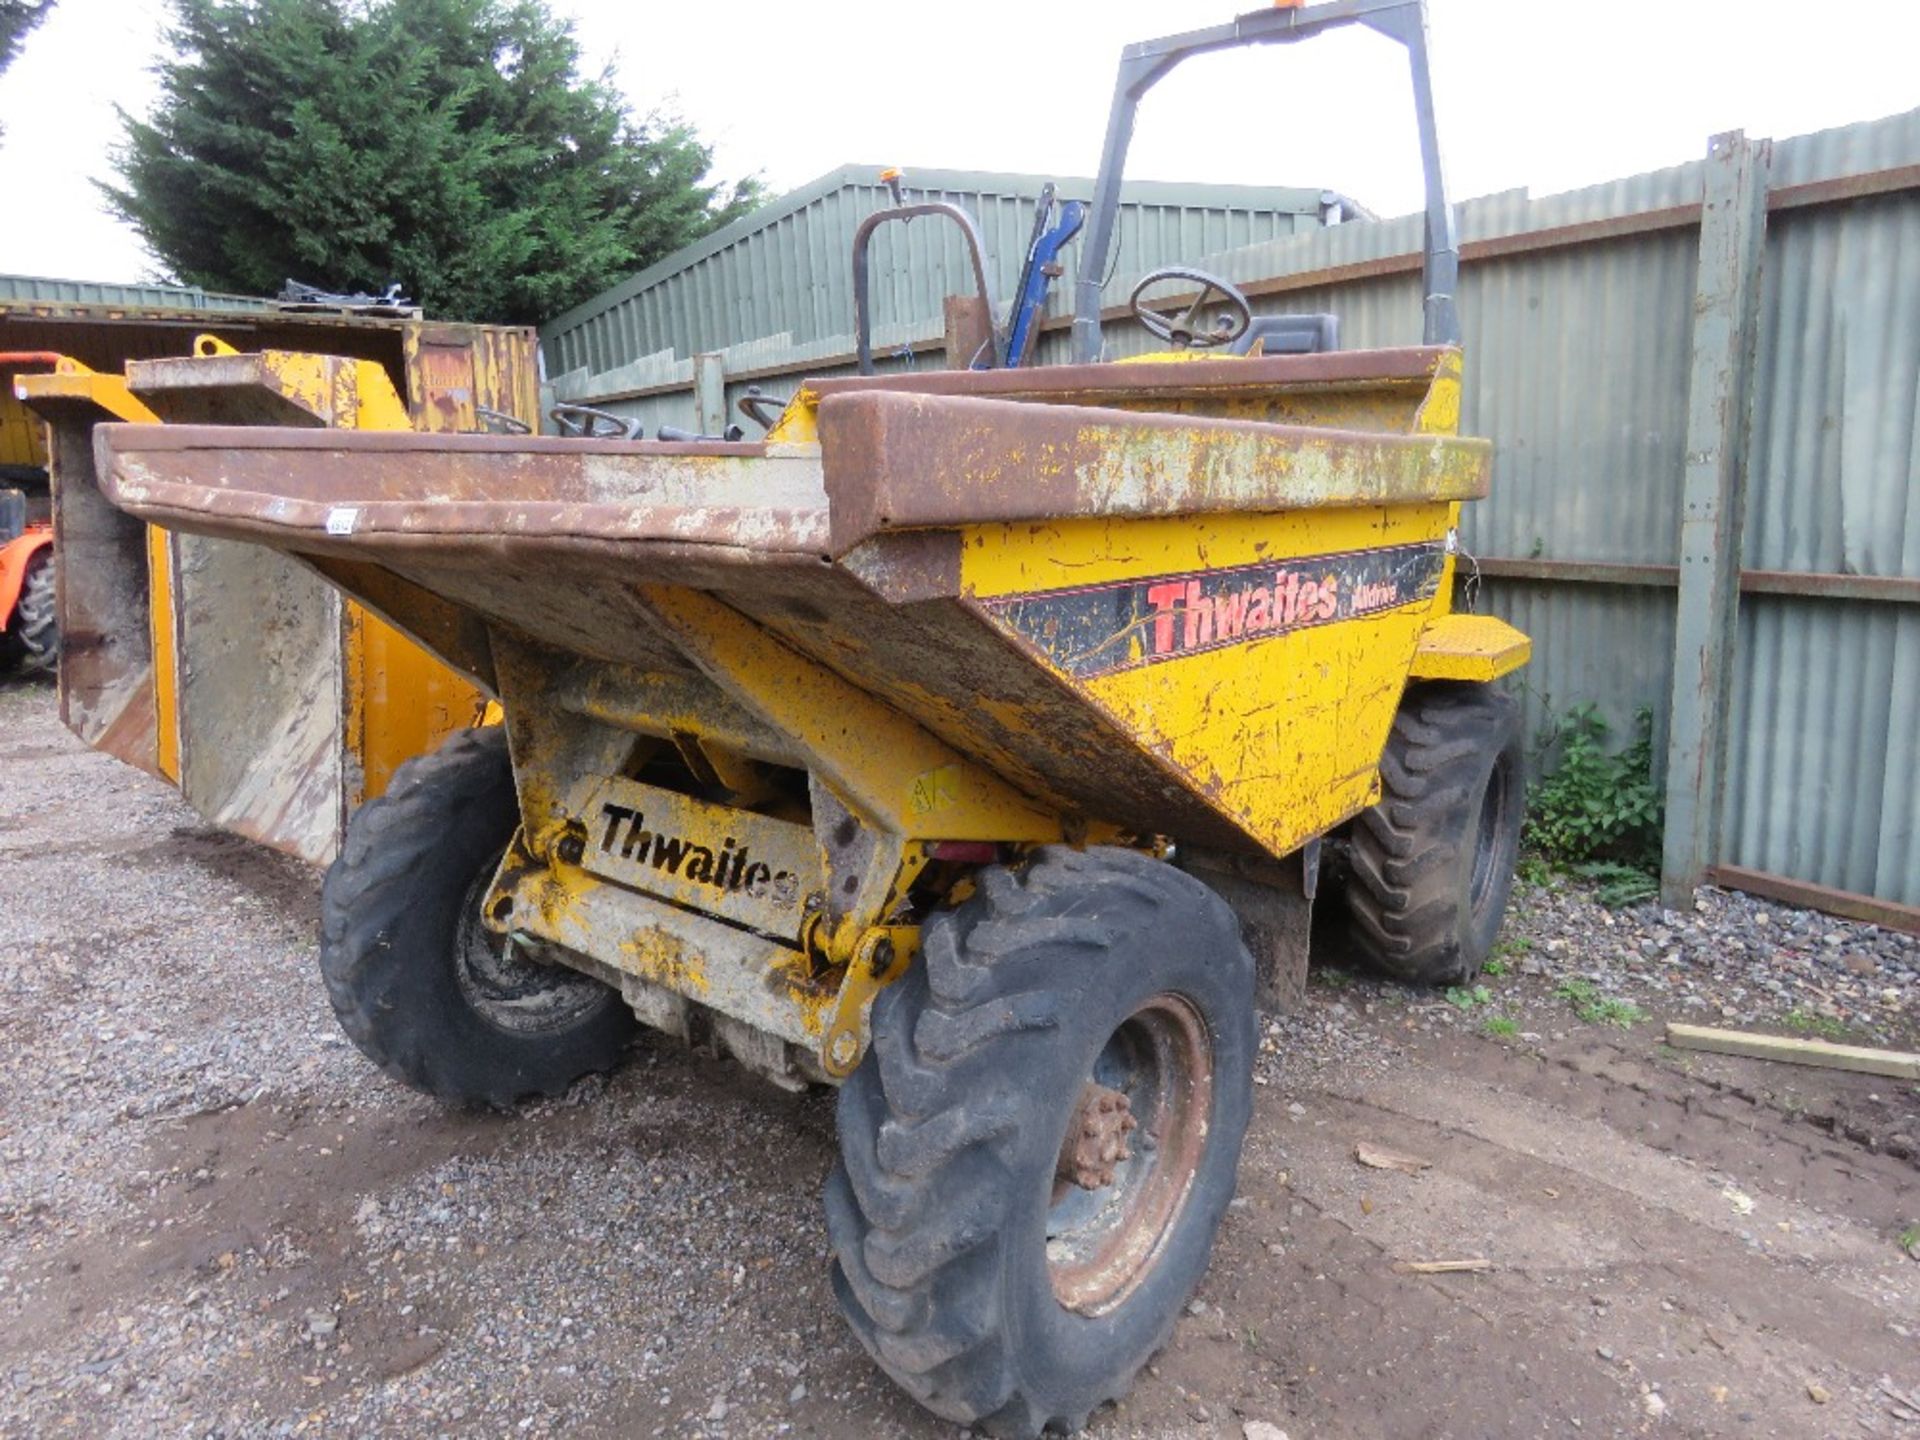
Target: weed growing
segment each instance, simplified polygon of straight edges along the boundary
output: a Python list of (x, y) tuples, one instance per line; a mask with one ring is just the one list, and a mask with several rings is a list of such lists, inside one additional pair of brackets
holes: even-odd
[(1647, 1018), (1645, 1012), (1631, 1002), (1613, 997), (1602, 996), (1594, 982), (1578, 979), (1563, 981), (1555, 992), (1558, 997), (1568, 1001), (1577, 1018), (1589, 1024), (1610, 1024), (1627, 1029)]

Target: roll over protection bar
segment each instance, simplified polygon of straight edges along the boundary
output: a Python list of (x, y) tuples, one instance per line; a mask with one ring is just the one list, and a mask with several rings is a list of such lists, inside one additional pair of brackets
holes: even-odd
[(1332, 0), (1316, 5), (1256, 11), (1222, 25), (1129, 45), (1122, 53), (1103, 152), (1075, 288), (1072, 355), (1076, 364), (1100, 361), (1102, 290), (1115, 236), (1121, 181), (1139, 102), (1146, 92), (1181, 61), (1197, 54), (1261, 44), (1291, 43), (1347, 24), (1359, 24), (1404, 45), (1409, 57), (1425, 186), (1424, 343), (1431, 345), (1458, 345), (1461, 337), (1455, 298), (1458, 274), (1458, 246), (1454, 213), (1447, 197), (1437, 133), (1430, 72), (1425, 0)]

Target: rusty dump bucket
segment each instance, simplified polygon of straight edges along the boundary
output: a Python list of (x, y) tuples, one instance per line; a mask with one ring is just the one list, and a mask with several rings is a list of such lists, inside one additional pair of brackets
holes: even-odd
[[(597, 666), (708, 687), (723, 666), (660, 617), (665, 591), (707, 591), (774, 641), (879, 698), (1048, 809), (1208, 844), (1282, 855), (1370, 800), (1379, 749), (1424, 632), (1445, 611), (1456, 503), (1486, 493), (1488, 447), (1456, 436), (1458, 352), (1432, 349), (829, 381), (807, 386), (768, 444), (680, 444), (198, 426), (102, 427), (96, 445), (102, 491), (124, 515), (179, 531), (261, 543), (295, 556), (483, 686), (497, 692), (500, 643), (531, 643), (590, 689)], [(789, 764), (807, 745), (766, 741)]]
[[(93, 475), (95, 426), (106, 421), (348, 428), (477, 429), (480, 405), (533, 417), (536, 401), (531, 333), (486, 327), (260, 314), (247, 322), (195, 313), (195, 327), (83, 313), (48, 318), (0, 314), (0, 334), (36, 334), (83, 354), (19, 381), (21, 431), (50, 439), (60, 580), (62, 718), (87, 744), (176, 784), (193, 808), (215, 825), (312, 861), (332, 859), (349, 812), (383, 792), (395, 768), (477, 717), (482, 703), (470, 685), (296, 561), (255, 545), (132, 526), (103, 500)], [(271, 348), (239, 353), (223, 336), (327, 345), (334, 353)]]

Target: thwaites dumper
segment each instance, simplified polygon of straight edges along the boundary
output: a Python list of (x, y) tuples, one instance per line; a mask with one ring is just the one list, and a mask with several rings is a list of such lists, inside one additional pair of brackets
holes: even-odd
[[(349, 811), (382, 792), (399, 765), (473, 722), (485, 702), (473, 686), (297, 562), (256, 545), (129, 526), (99, 498), (91, 433), (98, 423), (206, 423), (456, 431), (529, 422), (538, 416), (534, 336), (529, 329), (429, 322), (402, 307), (268, 303), (212, 295), (203, 307), (142, 303), (143, 294), (54, 298), (66, 286), (48, 281), (46, 298), (0, 298), (0, 667), (59, 668), (61, 719), (85, 743), (169, 781), (208, 823), (317, 863), (335, 858)], [(9, 545), (14, 528), (6, 487), (25, 490), (25, 531)]]
[[(831, 379), (803, 385), (762, 442), (663, 442), (190, 426), (104, 426), (96, 436), (100, 484), (124, 522), (257, 543), (296, 557), (499, 698), (505, 725), (461, 732), (359, 811), (324, 886), (322, 961), (334, 1006), (352, 1039), (395, 1078), (452, 1101), (507, 1103), (616, 1063), (636, 1023), (714, 1043), (781, 1084), (839, 1083), (840, 1156), (825, 1196), (839, 1304), (877, 1363), (934, 1412), (1008, 1435), (1074, 1426), (1127, 1389), (1196, 1284), (1230, 1196), (1249, 1113), (1259, 994), (1299, 982), (1322, 853), (1358, 944), (1399, 975), (1430, 981), (1468, 978), (1488, 951), (1508, 890), (1521, 802), (1515, 712), (1486, 682), (1525, 661), (1526, 639), (1497, 621), (1450, 613), (1457, 506), (1486, 493), (1489, 447), (1456, 435), (1460, 381), (1452, 217), (1439, 181), (1419, 0), (1335, 0), (1127, 50), (1076, 292), (1074, 365)], [(1138, 363), (1101, 364), (1101, 291), (1135, 101), (1171, 65), (1195, 52), (1299, 37), (1357, 21), (1410, 49), (1429, 181), (1425, 346), (1397, 351), (1233, 355), (1316, 327), (1255, 320), (1233, 287), (1205, 278), (1179, 314), (1132, 301), (1172, 350)]]

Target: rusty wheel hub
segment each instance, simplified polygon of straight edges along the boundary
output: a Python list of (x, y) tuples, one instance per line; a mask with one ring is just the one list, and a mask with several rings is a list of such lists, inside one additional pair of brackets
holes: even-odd
[(1125, 1018), (1104, 1046), (1073, 1105), (1057, 1160), (1047, 1222), (1046, 1252), (1052, 1288), (1061, 1305), (1091, 1317), (1120, 1305), (1155, 1266), (1182, 1213), (1205, 1149), (1211, 1116), (1213, 1060), (1208, 1028), (1191, 1001), (1169, 992), (1150, 998)]
[(1084, 1087), (1061, 1150), (1055, 1176), (1084, 1190), (1098, 1190), (1115, 1182), (1117, 1165), (1132, 1158), (1127, 1136), (1139, 1125), (1131, 1112), (1131, 1102), (1125, 1093), (1091, 1081)]

